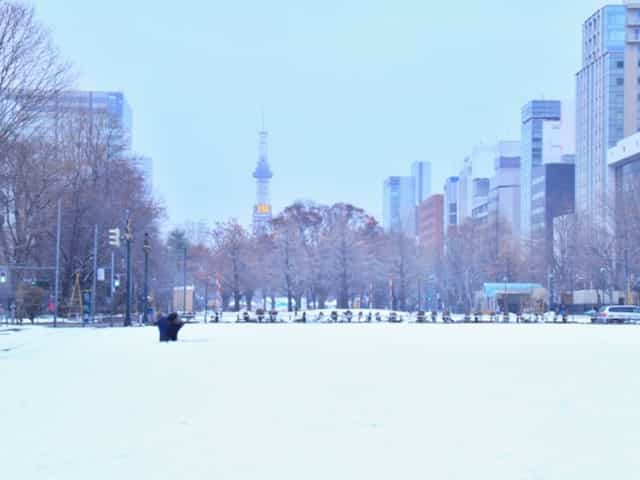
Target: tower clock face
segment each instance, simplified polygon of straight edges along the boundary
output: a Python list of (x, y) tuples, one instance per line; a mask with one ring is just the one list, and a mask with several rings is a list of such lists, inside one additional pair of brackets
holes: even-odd
[(262, 214), (270, 214), (271, 212), (271, 206), (267, 204), (258, 204), (256, 207), (256, 209), (257, 213)]

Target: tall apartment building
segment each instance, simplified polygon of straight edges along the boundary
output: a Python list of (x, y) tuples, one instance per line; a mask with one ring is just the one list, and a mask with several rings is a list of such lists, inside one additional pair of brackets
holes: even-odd
[(414, 183), (413, 177), (392, 176), (386, 179), (383, 186), (383, 226), (386, 232), (403, 233), (409, 237), (415, 237), (416, 233), (415, 225), (416, 219), (416, 209)]
[(592, 218), (603, 225), (607, 223), (606, 205), (609, 201), (607, 154), (623, 137), (630, 136), (638, 131), (639, 118), (640, 38), (640, 2), (627, 1), (624, 5), (609, 5), (600, 9), (584, 22), (582, 32), (582, 69), (577, 73), (576, 144), (576, 214)]

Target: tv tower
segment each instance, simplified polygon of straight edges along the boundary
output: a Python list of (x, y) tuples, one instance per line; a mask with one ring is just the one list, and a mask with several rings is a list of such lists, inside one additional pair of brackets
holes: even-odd
[(268, 162), (268, 133), (263, 126), (262, 130), (259, 133), (259, 156), (257, 166), (252, 176), (256, 179), (256, 201), (253, 212), (253, 231), (254, 235), (258, 236), (266, 234), (269, 230), (270, 224), (272, 217), (272, 209), (270, 195), (270, 181), (273, 175)]

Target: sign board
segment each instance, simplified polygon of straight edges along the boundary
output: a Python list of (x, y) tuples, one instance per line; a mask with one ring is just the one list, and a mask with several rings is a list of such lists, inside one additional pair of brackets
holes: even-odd
[(97, 271), (97, 281), (102, 282), (106, 281), (105, 280), (105, 269), (103, 268), (99, 268)]

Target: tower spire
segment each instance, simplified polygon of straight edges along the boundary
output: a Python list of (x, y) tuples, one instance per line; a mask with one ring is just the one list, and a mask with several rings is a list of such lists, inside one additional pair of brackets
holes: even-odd
[(264, 116), (263, 121), (262, 129), (259, 133), (259, 144), (258, 161), (253, 176), (256, 180), (256, 201), (253, 211), (253, 231), (255, 236), (263, 235), (268, 232), (272, 215), (272, 209), (270, 195), (270, 181), (273, 175), (269, 165), (268, 156), (268, 133), (264, 127)]

